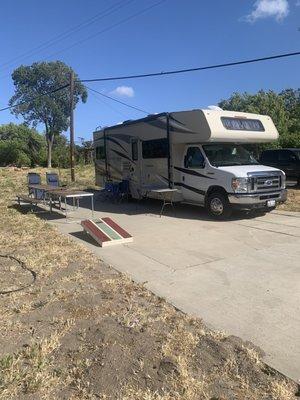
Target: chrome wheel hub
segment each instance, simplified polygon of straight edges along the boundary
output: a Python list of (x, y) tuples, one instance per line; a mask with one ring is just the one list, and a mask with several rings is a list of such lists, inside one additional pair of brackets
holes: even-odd
[(219, 215), (223, 213), (224, 207), (222, 201), (218, 198), (213, 198), (210, 203), (210, 207), (212, 212)]

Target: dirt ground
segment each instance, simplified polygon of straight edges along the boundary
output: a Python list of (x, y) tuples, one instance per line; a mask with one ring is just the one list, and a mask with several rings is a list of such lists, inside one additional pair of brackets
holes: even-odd
[[(0, 292), (12, 292), (0, 295), (0, 399), (52, 399), (163, 400), (283, 400), (294, 399), (297, 389), (296, 385), (265, 365), (261, 360), (262, 352), (250, 343), (245, 343), (238, 338), (208, 329), (202, 321), (185, 315), (124, 275), (120, 274), (97, 259), (82, 246), (61, 235), (43, 220), (43, 213), (34, 214), (18, 208), (12, 203), (15, 193), (25, 191), (26, 175), (28, 171), (0, 168), (0, 255), (13, 255), (16, 259), (0, 257)], [(89, 174), (78, 170), (78, 186), (89, 186)]]
[(284, 204), (280, 205), (278, 209), (282, 210), (291, 211), (295, 211), (300, 212), (300, 190), (299, 186), (298, 188), (292, 187), (294, 188), (288, 188), (288, 196), (287, 200)]

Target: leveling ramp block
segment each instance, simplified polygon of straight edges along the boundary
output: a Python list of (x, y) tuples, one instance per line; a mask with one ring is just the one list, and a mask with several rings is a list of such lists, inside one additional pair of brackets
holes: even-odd
[(84, 230), (93, 237), (96, 242), (102, 247), (108, 246), (116, 244), (121, 244), (126, 243), (134, 241), (133, 240), (132, 236), (122, 228), (109, 217), (93, 220), (85, 220), (81, 222), (81, 224)]

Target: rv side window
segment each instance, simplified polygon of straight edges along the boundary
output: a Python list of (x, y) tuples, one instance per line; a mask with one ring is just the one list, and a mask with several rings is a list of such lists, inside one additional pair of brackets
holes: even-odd
[(105, 153), (104, 146), (97, 146), (96, 149), (96, 158), (97, 160), (101, 160), (105, 159)]
[(138, 142), (135, 140), (136, 141), (132, 141), (132, 159), (133, 161), (137, 161), (138, 159)]
[(229, 130), (236, 130), (257, 131), (265, 131), (265, 130), (261, 121), (260, 120), (244, 118), (226, 117), (221, 117), (221, 120), (224, 127)]
[(159, 139), (143, 141), (142, 145), (142, 149), (143, 159), (165, 158), (169, 157), (168, 156), (168, 139), (166, 138), (162, 138), (164, 139)]

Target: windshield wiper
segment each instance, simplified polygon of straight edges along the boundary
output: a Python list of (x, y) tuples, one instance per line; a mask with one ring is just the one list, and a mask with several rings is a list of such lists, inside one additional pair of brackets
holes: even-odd
[(246, 163), (242, 163), (238, 165), (259, 165), (259, 163), (257, 162), (248, 162)]
[(222, 166), (222, 167), (231, 166), (241, 165), (242, 164), (236, 162), (234, 163), (226, 163), (224, 165), (224, 163), (216, 165), (219, 167)]

